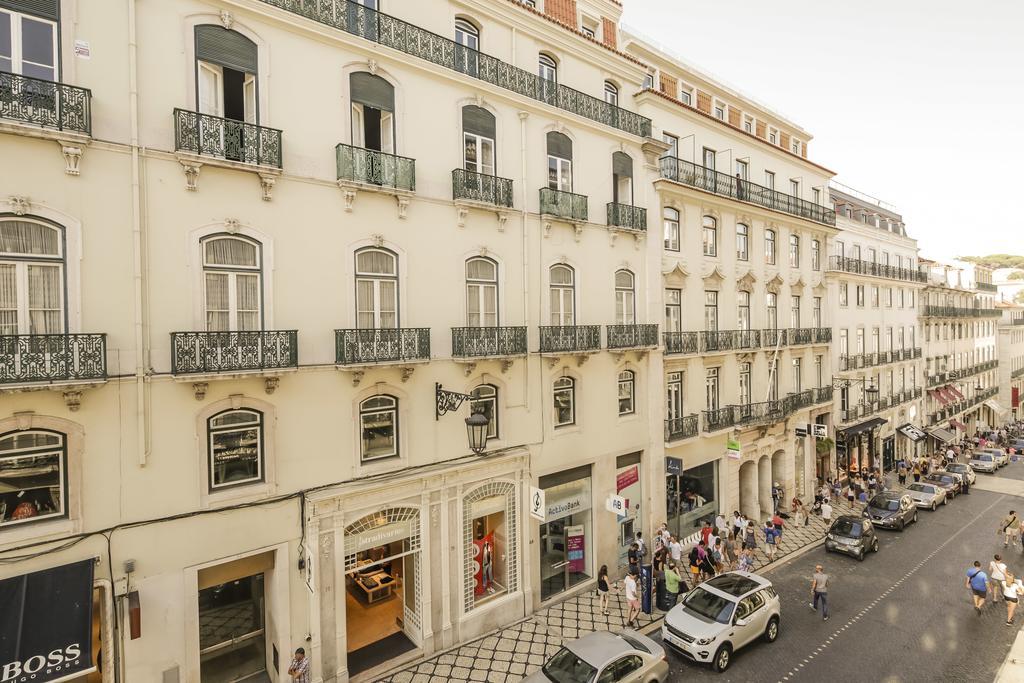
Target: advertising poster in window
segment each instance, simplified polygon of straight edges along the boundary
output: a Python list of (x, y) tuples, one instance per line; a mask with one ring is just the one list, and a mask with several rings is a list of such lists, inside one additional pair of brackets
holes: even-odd
[(482, 538), (473, 541), (474, 547), (474, 560), (475, 580), (474, 591), (477, 596), (484, 594), (494, 584), (494, 534), (492, 531)]
[(616, 480), (616, 495), (625, 499), (625, 514), (619, 517), (619, 550), (618, 557), (620, 566), (627, 564), (628, 549), (634, 538), (636, 531), (641, 530), (638, 522), (639, 504), (641, 498), (641, 486), (639, 474), (639, 465), (633, 464), (617, 469)]
[(586, 568), (585, 557), (585, 533), (583, 525), (566, 527), (567, 547), (567, 557), (570, 572), (584, 572)]

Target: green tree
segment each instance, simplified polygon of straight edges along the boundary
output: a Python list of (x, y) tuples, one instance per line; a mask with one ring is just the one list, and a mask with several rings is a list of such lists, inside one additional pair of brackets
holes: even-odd
[(961, 260), (993, 268), (1020, 268), (1024, 269), (1024, 256), (1007, 254), (991, 254), (986, 256), (966, 256), (960, 257)]
[(1024, 270), (1017, 270), (1009, 274), (1008, 280), (1024, 280)]

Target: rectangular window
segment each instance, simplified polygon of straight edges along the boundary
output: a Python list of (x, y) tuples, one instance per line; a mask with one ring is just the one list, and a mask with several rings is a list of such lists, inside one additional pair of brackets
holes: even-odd
[(678, 157), (679, 139), (675, 136), (664, 132), (662, 136), (664, 142), (669, 145), (669, 149), (666, 151), (665, 156), (673, 158)]
[(905, 290), (899, 287), (898, 292), (898, 308), (905, 308)]
[(719, 392), (719, 368), (708, 368), (706, 376), (706, 403), (708, 411), (715, 411), (719, 409), (719, 403), (720, 399)]
[(65, 481), (67, 477), (67, 454), (64, 435), (52, 432), (34, 431), (20, 431), (9, 434), (0, 440), (0, 498), (0, 528), (24, 524), (67, 515), (67, 494)]
[(360, 405), (361, 459), (365, 462), (394, 456), (398, 454), (397, 431), (397, 401), (389, 396), (383, 395), (366, 400)]
[(737, 292), (738, 301), (737, 310), (737, 328), (745, 331), (751, 329), (750, 304), (750, 292), (741, 290)]
[(794, 197), (800, 197), (800, 182), (795, 179), (790, 179), (790, 194)]
[(792, 361), (792, 385), (791, 389), (794, 393), (798, 393), (802, 391), (802, 359), (798, 358), (794, 358)]
[(820, 389), (823, 385), (823, 355), (815, 355), (815, 370), (816, 386)]
[(740, 364), (739, 375), (739, 401), (740, 405), (748, 405), (752, 402), (751, 383), (751, 363), (745, 362)]
[(691, 106), (692, 100), (692, 96), (690, 90), (684, 86), (680, 89), (680, 93), (679, 98), (682, 103), (688, 106)]
[(778, 131), (772, 127), (769, 131), (769, 142), (772, 144), (778, 144)]
[(740, 179), (744, 181), (748, 180), (749, 166), (748, 162), (743, 160), (738, 160), (735, 162), (736, 166), (736, 175), (738, 175)]
[(821, 205), (821, 188), (812, 188), (812, 200), (815, 205)]
[(683, 373), (679, 372), (674, 372), (667, 375), (666, 392), (666, 410), (668, 420), (674, 420), (683, 417), (683, 403), (682, 380)]
[(765, 262), (769, 265), (776, 265), (776, 236), (775, 231), (770, 229), (765, 231)]
[(716, 169), (716, 150), (704, 147), (702, 156), (704, 168), (713, 171)]
[(797, 329), (801, 327), (801, 296), (791, 296), (791, 328)]
[(705, 330), (710, 331), (718, 331), (718, 291), (705, 291)]
[(893, 307), (893, 291), (891, 287), (885, 287), (885, 306), (889, 308)]
[(560, 427), (575, 424), (575, 381), (567, 377), (562, 377), (555, 381), (553, 387), (554, 427)]
[(635, 413), (635, 408), (634, 393), (635, 385), (634, 372), (627, 370), (619, 373), (618, 380), (618, 414), (621, 416)]
[(714, 116), (720, 120), (725, 120), (726, 114), (724, 105), (716, 103), (714, 110)]
[(813, 297), (812, 322), (812, 327), (817, 328), (822, 328), (822, 297)]
[(671, 251), (680, 251), (680, 215), (678, 211), (671, 207), (664, 207), (663, 213), (664, 249)]
[(844, 307), (848, 306), (848, 283), (842, 281), (839, 285), (838, 295), (839, 301), (839, 306)]
[(706, 256), (717, 256), (717, 223), (713, 217), (705, 216), (703, 220), (702, 240), (703, 246), (703, 254)]
[(881, 350), (880, 347), (880, 329), (876, 327), (872, 329), (872, 343), (871, 350), (873, 353), (877, 353)]
[(820, 240), (811, 240), (811, 265), (813, 271), (820, 271), (821, 267)]
[[(55, 23), (35, 16), (0, 9), (0, 70), (49, 81), (57, 81), (59, 73), (57, 66), (57, 27)], [(29, 97), (34, 94), (26, 91), (21, 95)]]
[(863, 328), (858, 328), (856, 331), (856, 353), (859, 355), (865, 353), (865, 337)]
[(856, 306), (860, 307), (864, 307), (865, 303), (865, 294), (863, 285), (856, 285)]
[(775, 189), (775, 173), (770, 171), (765, 170), (765, 185), (768, 189), (773, 190)]
[(749, 229), (747, 225), (738, 222), (736, 229), (736, 256), (738, 261), (749, 261), (749, 256), (748, 244), (749, 240)]
[(665, 289), (665, 331), (670, 333), (681, 332), (681, 289)]
[(841, 329), (839, 337), (839, 352), (840, 356), (849, 356), (848, 335), (848, 329)]
[(743, 126), (743, 130), (748, 133), (753, 134), (754, 132), (754, 120), (748, 116), (744, 116)]
[(871, 285), (871, 305), (874, 309), (879, 307), (879, 287), (875, 285)]
[(797, 268), (800, 266), (800, 240), (799, 236), (791, 234), (789, 238), (789, 263), (790, 267)]
[(869, 247), (868, 250), (868, 261), (873, 264), (877, 262), (877, 253), (875, 248)]

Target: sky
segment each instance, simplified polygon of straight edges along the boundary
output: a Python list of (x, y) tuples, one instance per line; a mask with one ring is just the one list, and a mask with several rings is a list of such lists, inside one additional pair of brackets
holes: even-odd
[(897, 206), (924, 256), (940, 259), (994, 253), (1024, 254), (1024, 214), (1009, 200), (1024, 199), (1024, 177), (1016, 164), (1024, 162), (1024, 8), (1022, 0), (860, 0), (854, 3), (829, 0), (624, 0), (623, 24), (664, 45), (691, 64), (807, 130), (813, 136), (808, 157), (836, 172), (838, 181)]

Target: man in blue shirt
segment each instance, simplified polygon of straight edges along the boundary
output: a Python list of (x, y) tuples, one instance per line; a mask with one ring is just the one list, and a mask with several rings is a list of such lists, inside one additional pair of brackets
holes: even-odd
[(972, 568), (968, 569), (965, 585), (972, 591), (972, 595), (976, 612), (980, 617), (981, 609), (985, 603), (988, 587), (988, 576), (982, 571), (980, 561), (975, 561)]

